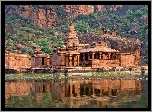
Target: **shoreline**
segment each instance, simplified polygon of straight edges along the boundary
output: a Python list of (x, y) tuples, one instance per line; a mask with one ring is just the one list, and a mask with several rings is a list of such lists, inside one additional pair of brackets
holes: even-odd
[(68, 76), (64, 76), (64, 73), (60, 73), (59, 75), (51, 74), (8, 74), (6, 75), (5, 73), (5, 81), (18, 80), (53, 80), (60, 79), (58, 80), (65, 79), (70, 79), (74, 80), (81, 79), (85, 80), (90, 79), (110, 79), (117, 80), (122, 79), (126, 79), (130, 80), (128, 79), (137, 80), (139, 78), (141, 78), (141, 80), (148, 78), (148, 70), (146, 70), (144, 75), (140, 74), (142, 73), (138, 71), (132, 71), (130, 75), (130, 71), (115, 72), (111, 72), (97, 73), (99, 72), (91, 73), (69, 73)]

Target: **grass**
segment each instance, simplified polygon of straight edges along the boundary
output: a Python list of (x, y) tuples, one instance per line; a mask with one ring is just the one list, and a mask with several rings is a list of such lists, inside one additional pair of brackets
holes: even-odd
[[(37, 80), (38, 79), (51, 79), (49, 80), (54, 79), (62, 79), (69, 78), (73, 78), (73, 76), (71, 75), (66, 76), (62, 75), (58, 75), (57, 77), (57, 75), (49, 74), (30, 74), (32, 75), (26, 74), (7, 74), (9, 75), (5, 75), (5, 79), (8, 80), (13, 80), (11, 79), (16, 80), (23, 80), (27, 79), (28, 80), (33, 79)], [(79, 76), (85, 78), (94, 77), (108, 77), (121, 76), (125, 76), (130, 74), (123, 72), (106, 72), (104, 73), (90, 73), (84, 74), (81, 76)]]
[(22, 79), (20, 80), (25, 79), (55, 79), (58, 78), (56, 79), (68, 78), (68, 76), (65, 77), (64, 75), (56, 76), (55, 76), (52, 74), (34, 74), (30, 75), (26, 74), (15, 74), (11, 75), (7, 75), (6, 74), (5, 79)]
[(108, 77), (119, 76), (123, 76), (130, 75), (128, 73), (124, 72), (105, 72), (103, 73), (97, 73), (85, 74), (82, 76), (87, 77)]

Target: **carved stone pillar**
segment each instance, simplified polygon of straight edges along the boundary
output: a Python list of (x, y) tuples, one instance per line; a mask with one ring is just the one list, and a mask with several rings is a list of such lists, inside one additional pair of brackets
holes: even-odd
[(85, 54), (83, 54), (83, 61), (85, 61)]
[(111, 88), (108, 87), (108, 95), (110, 98), (111, 94)]
[(90, 54), (88, 52), (88, 60), (90, 60)]
[(99, 59), (103, 58), (102, 57), (102, 53), (100, 51), (99, 53)]
[(116, 53), (115, 56), (116, 56), (116, 60), (118, 60), (118, 53)]
[(65, 65), (65, 60), (64, 62), (65, 58), (64, 54), (61, 54), (61, 58), (62, 60), (61, 64), (64, 65)]
[(47, 60), (47, 66), (50, 66), (50, 57), (48, 55)]
[(94, 54), (96, 53), (92, 53), (92, 59), (94, 59)]
[(91, 89), (89, 87), (89, 93), (91, 96)]
[(78, 88), (77, 95), (79, 98), (80, 96), (80, 88), (78, 86), (77, 90)]
[(43, 84), (39, 85), (39, 92), (43, 92), (43, 85), (41, 85)]
[(72, 55), (69, 55), (69, 67), (72, 67)]
[(77, 66), (79, 66), (79, 57), (81, 56), (77, 55)]
[(98, 59), (98, 54), (96, 52), (95, 58)]
[(92, 95), (95, 95), (94, 89), (92, 89)]
[(73, 66), (76, 66), (77, 64), (77, 59), (76, 55), (73, 55), (73, 59), (74, 63), (73, 61)]
[(72, 97), (73, 96), (72, 91), (72, 84), (70, 84), (70, 96)]
[(84, 86), (84, 96), (86, 93), (86, 86)]
[(112, 54), (110, 53), (108, 53), (108, 59), (111, 59), (110, 55)]
[(66, 61), (65, 59), (66, 63), (66, 66), (69, 66), (68, 62), (69, 63), (68, 55), (67, 57), (66, 55)]

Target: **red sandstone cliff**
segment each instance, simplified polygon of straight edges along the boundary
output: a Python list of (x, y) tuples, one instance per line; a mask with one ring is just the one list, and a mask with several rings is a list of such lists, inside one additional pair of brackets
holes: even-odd
[(53, 5), (6, 5), (5, 9), (5, 13), (8, 14), (18, 14), (23, 16), (27, 18), (28, 17), (36, 21), (35, 25), (36, 25), (39, 27), (47, 28), (58, 26), (56, 25), (60, 24), (60, 20), (63, 19), (75, 18), (76, 17), (80, 14), (86, 15), (91, 13), (96, 12), (101, 13), (111, 11), (115, 12), (119, 14), (123, 14), (128, 8), (137, 9), (141, 7), (141, 5), (137, 6), (138, 5), (132, 5), (128, 6), (122, 5), (87, 5), (62, 5), (58, 6), (63, 10), (63, 13), (59, 14), (58, 13), (58, 8)]
[(37, 22), (35, 24), (39, 27), (44, 27), (42, 28), (49, 27), (54, 27), (58, 25), (59, 23), (59, 19), (65, 19), (74, 18), (79, 14), (81, 14), (86, 15), (94, 12), (94, 7), (91, 5), (63, 5), (59, 6), (64, 10), (64, 13), (60, 15), (56, 13), (58, 12), (56, 7), (51, 5), (7, 5), (6, 8), (5, 13), (8, 14), (18, 14), (27, 18), (29, 17)]

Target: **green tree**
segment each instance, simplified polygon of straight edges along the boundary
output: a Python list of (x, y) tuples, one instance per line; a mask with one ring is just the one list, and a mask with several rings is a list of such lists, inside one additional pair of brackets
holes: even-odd
[(126, 11), (127, 16), (128, 15), (132, 15), (133, 13), (133, 11), (129, 9)]
[(33, 51), (29, 49), (25, 48), (22, 48), (21, 50), (23, 54), (28, 54), (32, 55), (32, 53)]
[(61, 15), (66, 12), (64, 10), (62, 7), (58, 5), (54, 5), (58, 14)]

